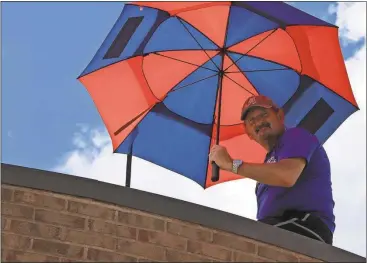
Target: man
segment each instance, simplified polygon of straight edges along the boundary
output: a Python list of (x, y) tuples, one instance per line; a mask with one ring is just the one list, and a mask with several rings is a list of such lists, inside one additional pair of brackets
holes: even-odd
[(328, 157), (323, 147), (314, 135), (301, 128), (286, 128), (284, 122), (284, 113), (270, 99), (264, 96), (254, 96), (245, 101), (242, 111), (241, 119), (244, 123), (247, 135), (266, 149), (267, 154), (263, 164), (246, 163), (232, 158), (224, 147), (217, 145), (212, 148), (208, 159), (215, 162), (220, 168), (257, 181), (256, 192), (258, 207), (257, 217), (260, 222), (272, 225), (327, 243), (332, 244), (335, 227), (335, 217), (333, 213), (334, 205), (331, 184), (330, 165)]

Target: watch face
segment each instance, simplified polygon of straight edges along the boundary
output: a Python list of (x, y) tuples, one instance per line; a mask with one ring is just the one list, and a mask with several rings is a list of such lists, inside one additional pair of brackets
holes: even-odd
[(233, 166), (232, 171), (235, 173), (239, 172), (238, 171), (238, 167), (243, 163), (242, 160), (234, 160), (233, 162)]
[(234, 164), (237, 166), (241, 164), (243, 162), (240, 160), (234, 160)]

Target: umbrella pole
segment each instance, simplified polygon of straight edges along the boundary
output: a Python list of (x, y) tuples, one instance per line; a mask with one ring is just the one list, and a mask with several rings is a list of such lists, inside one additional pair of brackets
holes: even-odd
[[(218, 146), (219, 142), (220, 122), (221, 111), (222, 93), (222, 79), (223, 81), (224, 72), (222, 71), (220, 71), (219, 75), (220, 79), (219, 79), (218, 98), (219, 101), (218, 106), (218, 121), (216, 135), (216, 143)], [(219, 180), (219, 175), (220, 169), (218, 165), (214, 162), (212, 164), (212, 179), (211, 177), (212, 182), (215, 182)]]
[(130, 188), (131, 178), (131, 174), (132, 158), (132, 147), (131, 145), (130, 151), (127, 156), (126, 173), (126, 178), (125, 187), (126, 187)]

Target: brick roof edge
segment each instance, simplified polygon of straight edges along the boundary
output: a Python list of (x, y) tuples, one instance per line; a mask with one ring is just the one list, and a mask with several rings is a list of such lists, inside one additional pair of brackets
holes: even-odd
[(366, 258), (338, 248), (280, 229), (246, 218), (211, 208), (176, 199), (131, 188), (127, 188), (120, 186), (85, 178), (47, 171), (2, 163), (1, 166), (1, 183), (5, 184), (24, 187), (80, 197), (93, 199), (99, 201), (139, 210), (159, 215), (178, 219), (249, 238), (299, 253), (327, 262), (366, 262)]

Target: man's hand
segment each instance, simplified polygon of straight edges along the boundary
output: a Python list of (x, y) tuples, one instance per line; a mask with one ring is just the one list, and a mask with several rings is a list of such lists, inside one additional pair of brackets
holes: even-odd
[(212, 148), (209, 155), (209, 160), (210, 162), (214, 161), (220, 168), (224, 170), (231, 171), (232, 169), (233, 160), (225, 147), (218, 145), (216, 145), (212, 147)]

